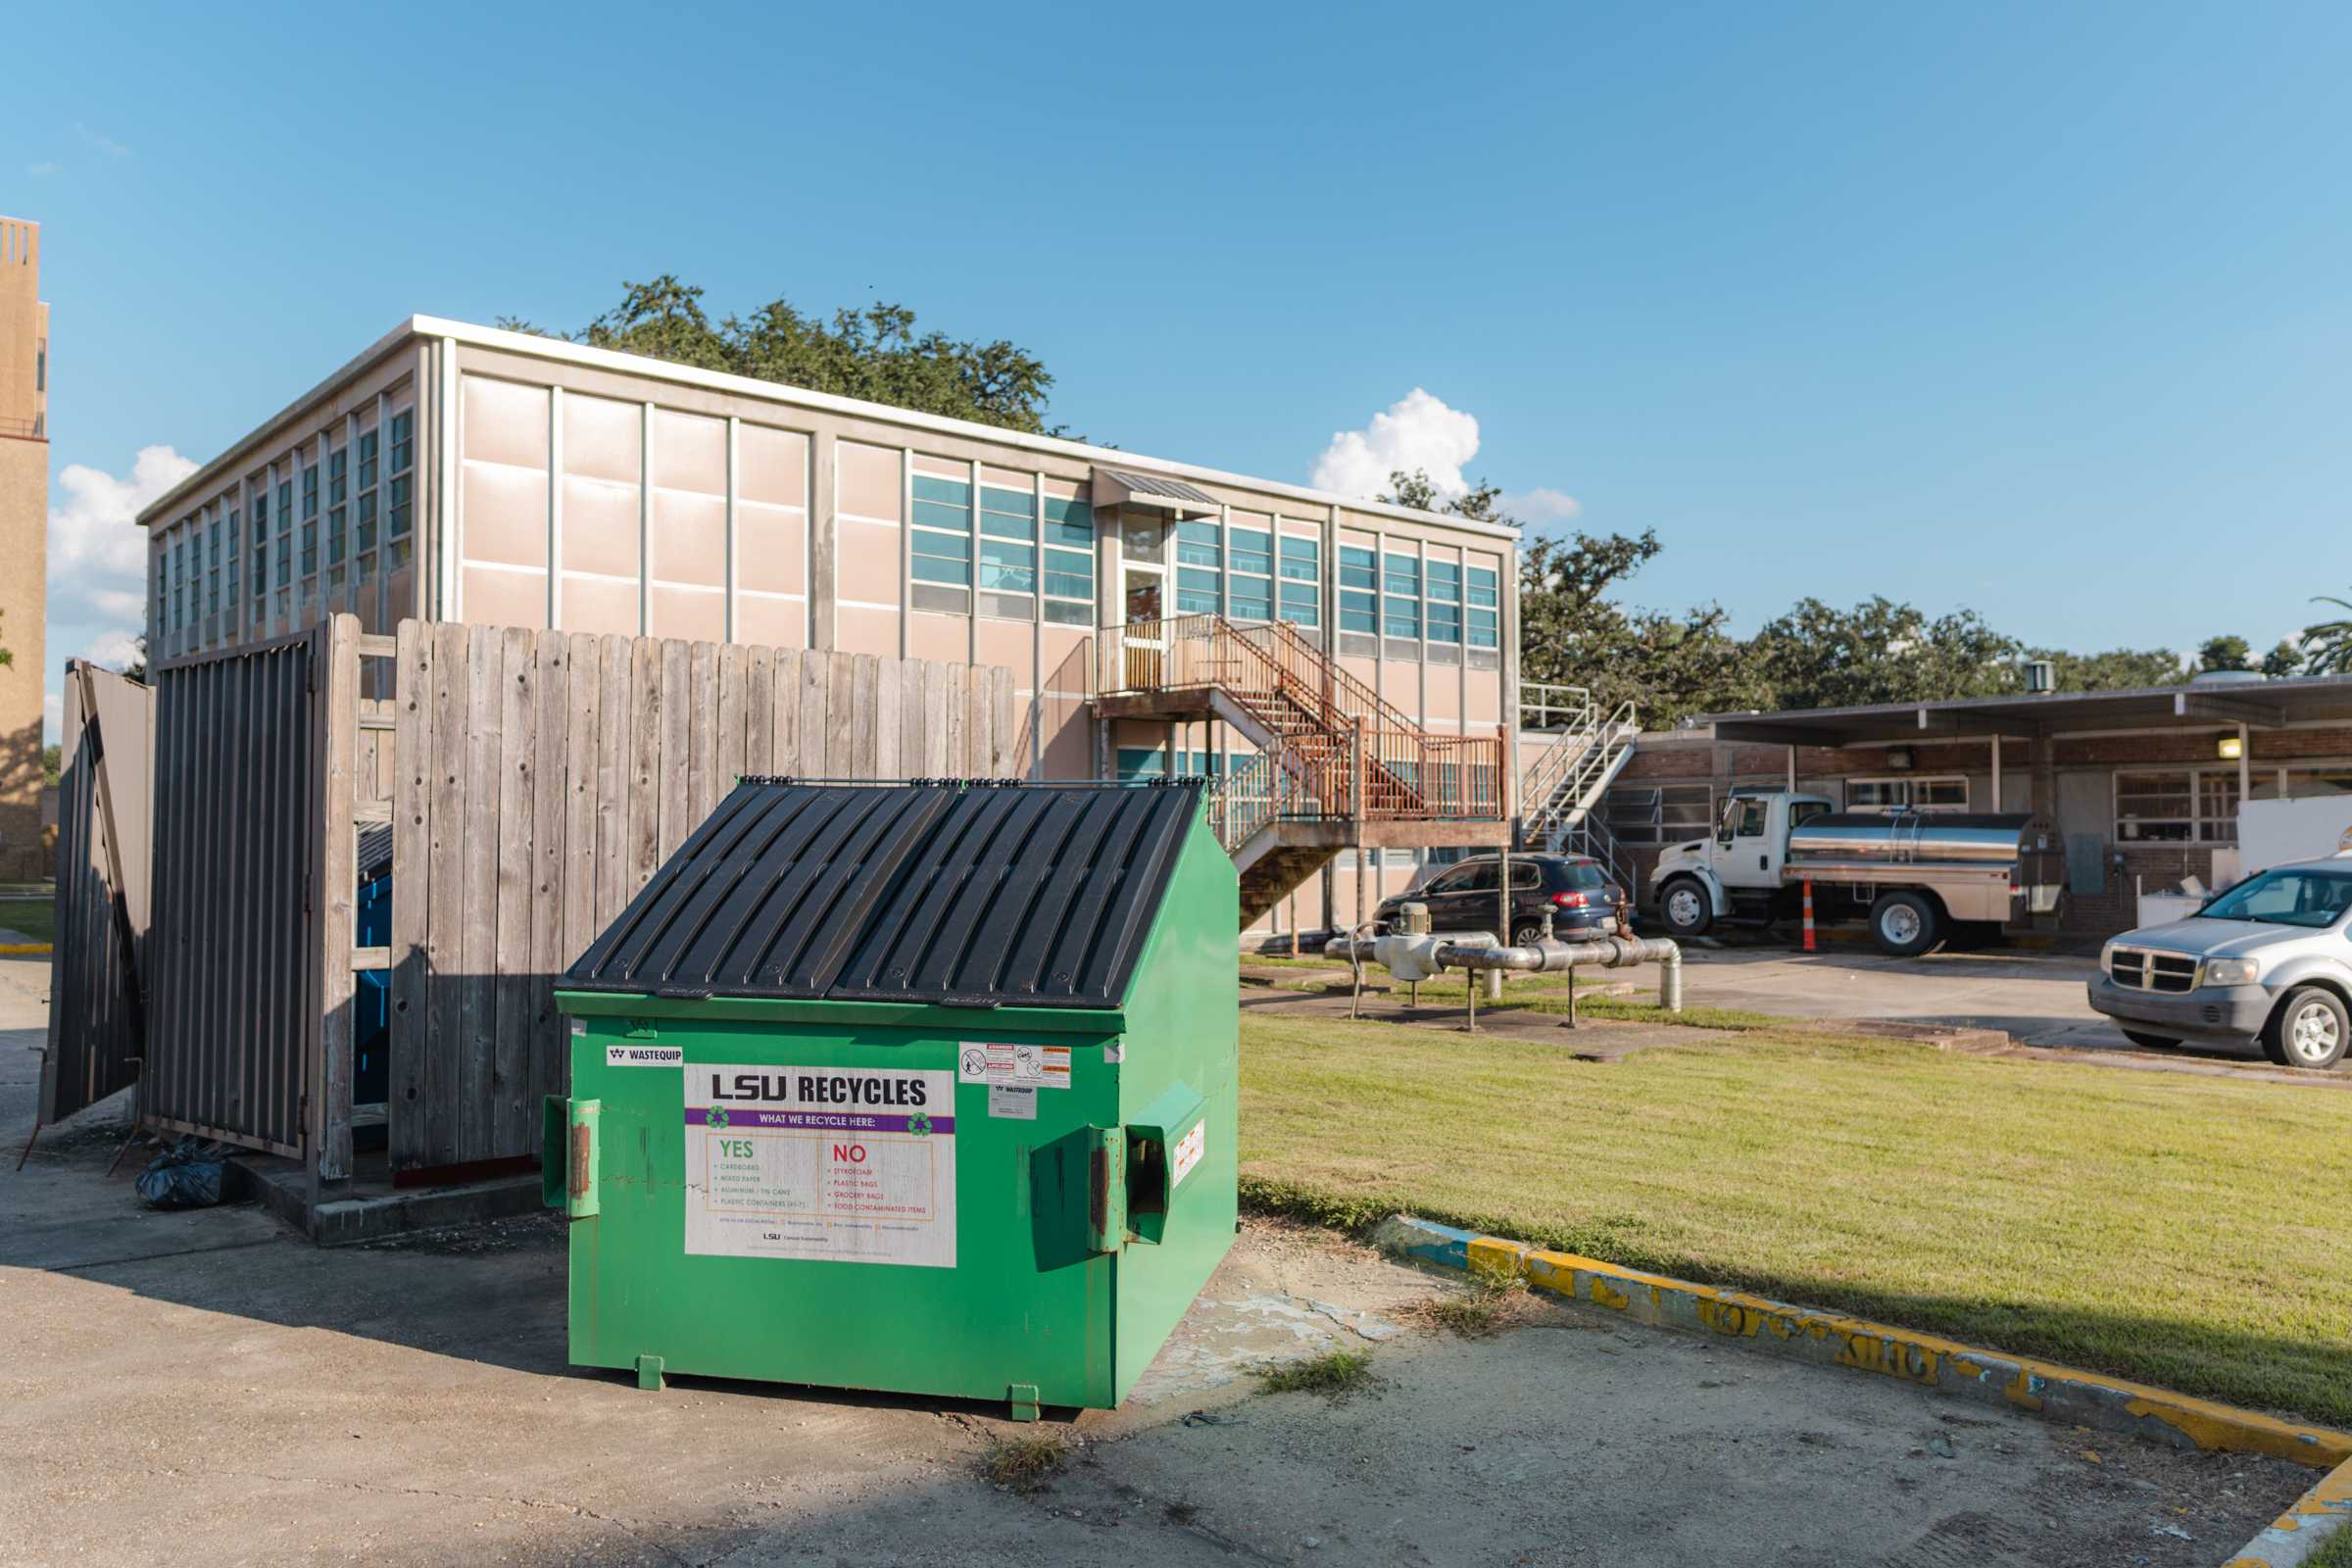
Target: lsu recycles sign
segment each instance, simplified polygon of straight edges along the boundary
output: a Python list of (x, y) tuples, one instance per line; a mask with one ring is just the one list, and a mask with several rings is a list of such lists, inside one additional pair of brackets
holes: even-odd
[(855, 1261), (953, 1268), (956, 1259), (954, 1074), (948, 1071), (720, 1065), (697, 1065), (681, 1073), (685, 1132), (685, 1251), (693, 1254)]

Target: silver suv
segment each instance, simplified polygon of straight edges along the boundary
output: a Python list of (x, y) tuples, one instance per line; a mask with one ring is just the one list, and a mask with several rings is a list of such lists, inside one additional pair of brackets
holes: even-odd
[(2352, 1030), (2352, 855), (2273, 867), (2216, 897), (2188, 919), (2127, 932), (2104, 947), (2099, 975), (2088, 983), (2089, 1005), (2121, 1022), (2126, 1037), (2142, 1047), (2167, 1048), (2187, 1040), (2259, 1044), (2270, 1059), (2283, 1065), (2324, 1069), (2343, 1059)]

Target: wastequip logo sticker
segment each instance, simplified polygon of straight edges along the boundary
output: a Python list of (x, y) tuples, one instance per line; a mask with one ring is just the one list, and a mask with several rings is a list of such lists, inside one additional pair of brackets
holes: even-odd
[(831, 1260), (948, 1267), (956, 1263), (955, 1074), (947, 1071), (698, 1064), (680, 1074), (686, 1136), (685, 1250), (694, 1254)]

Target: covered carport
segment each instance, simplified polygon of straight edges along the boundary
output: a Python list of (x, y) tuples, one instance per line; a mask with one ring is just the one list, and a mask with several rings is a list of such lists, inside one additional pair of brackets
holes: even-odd
[(1874, 802), (1886, 780), (1932, 776), (1963, 779), (1962, 809), (2034, 811), (2052, 820), (2067, 848), (2070, 931), (2101, 936), (2130, 926), (2139, 893), (2192, 878), (2209, 887), (2237, 875), (2237, 811), (2245, 801), (2352, 793), (2352, 676), (2270, 679), (2230, 672), (2177, 686), (2095, 692), (2027, 692), (1988, 698), (1718, 715), (1711, 720), (1713, 741), (1732, 755), (1717, 765), (1719, 776), (1754, 776), (1758, 748), (1781, 748), (1788, 788), (1842, 788), (1848, 808), (1867, 808), (1850, 781), (1867, 779)]

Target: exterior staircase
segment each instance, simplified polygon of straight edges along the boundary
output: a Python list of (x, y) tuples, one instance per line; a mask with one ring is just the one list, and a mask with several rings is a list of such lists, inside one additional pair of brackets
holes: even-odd
[(1632, 895), (1631, 863), (1599, 815), (1599, 806), (1632, 758), (1641, 731), (1630, 701), (1604, 714), (1585, 688), (1528, 683), (1522, 687), (1520, 732), (1550, 733), (1554, 738), (1521, 770), (1520, 796), (1525, 843), (1551, 852), (1589, 855), (1606, 866), (1616, 884)]
[(1210, 818), (1241, 875), (1243, 930), (1348, 847), (1498, 845), (1508, 838), (1501, 794), (1505, 747), (1501, 738), (1437, 734), (1419, 727), (1288, 622), (1238, 625), (1216, 614), (1128, 625), (1106, 639), (1096, 706), (1101, 718), (1224, 721), (1256, 751), (1212, 782)]

